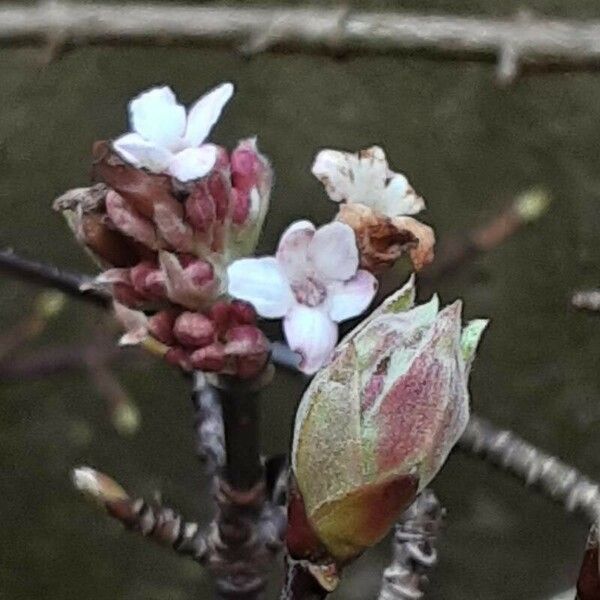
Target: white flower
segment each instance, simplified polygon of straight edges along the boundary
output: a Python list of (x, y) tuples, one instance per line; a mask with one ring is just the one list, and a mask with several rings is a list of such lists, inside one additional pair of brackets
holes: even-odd
[(315, 158), (311, 172), (323, 183), (330, 198), (337, 202), (361, 203), (391, 218), (402, 215), (414, 215), (425, 208), (424, 200), (416, 194), (405, 176), (390, 170), (383, 150), (377, 146), (355, 153), (351, 153), (328, 149), (320, 151)]
[(156, 173), (167, 173), (184, 182), (205, 176), (213, 167), (217, 158), (217, 148), (213, 145), (204, 142), (233, 93), (234, 89), (232, 83), (223, 83), (200, 98), (187, 113), (184, 107), (178, 103), (173, 92), (168, 86), (153, 88), (139, 95), (129, 103), (130, 124), (133, 132), (125, 134), (114, 141), (114, 148), (127, 162), (139, 168), (145, 168)]
[(367, 271), (358, 270), (359, 258), (353, 229), (343, 223), (334, 222), (317, 229), (310, 221), (298, 221), (289, 226), (282, 236), (275, 257), (249, 258), (236, 261), (228, 267), (229, 294), (252, 303), (259, 314), (267, 318), (283, 318), (284, 333), (290, 347), (302, 356), (301, 369), (311, 375), (329, 361), (338, 337), (337, 323), (361, 314), (369, 305), (377, 290), (377, 279)]

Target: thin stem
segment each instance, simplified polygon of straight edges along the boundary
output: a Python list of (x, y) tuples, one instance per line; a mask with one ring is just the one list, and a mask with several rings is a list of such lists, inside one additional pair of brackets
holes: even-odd
[(63, 270), (48, 264), (23, 258), (15, 254), (10, 250), (2, 250), (0, 254), (0, 271), (25, 281), (56, 289), (72, 297), (83, 299), (91, 303), (104, 307), (110, 306), (110, 297), (96, 290), (82, 290), (81, 285), (90, 282), (91, 277)]
[(584, 516), (590, 524), (598, 523), (600, 518), (600, 485), (585, 476), (576, 469), (553, 456), (539, 449), (510, 431), (497, 428), (487, 420), (472, 414), (467, 427), (457, 446), (464, 451), (484, 459), (502, 470), (514, 474), (527, 486), (534, 486), (554, 500), (560, 503), (570, 512), (576, 512)]
[(226, 455), (227, 459), (224, 474), (224, 478), (231, 487), (237, 490), (250, 490), (261, 480), (263, 470), (260, 458), (259, 443), (259, 428), (258, 393), (256, 389), (243, 393), (239, 393), (240, 385), (237, 389), (230, 387), (221, 390), (221, 404), (223, 415)]
[(431, 286), (443, 278), (453, 273), (466, 263), (470, 262), (480, 255), (494, 250), (503, 244), (525, 226), (537, 220), (545, 214), (550, 203), (550, 197), (542, 190), (533, 189), (517, 196), (512, 203), (487, 222), (476, 226), (464, 236), (455, 236), (442, 240), (436, 253), (436, 260), (420, 274), (420, 281)]
[(191, 557), (200, 562), (204, 561), (207, 549), (206, 541), (199, 533), (197, 524), (185, 521), (181, 516), (167, 507), (151, 505), (142, 499), (133, 499), (115, 480), (104, 474), (88, 467), (81, 467), (73, 470), (73, 482), (76, 488), (91, 500), (106, 510), (109, 515), (123, 524), (128, 530), (136, 532), (160, 545), (172, 548), (177, 552)]

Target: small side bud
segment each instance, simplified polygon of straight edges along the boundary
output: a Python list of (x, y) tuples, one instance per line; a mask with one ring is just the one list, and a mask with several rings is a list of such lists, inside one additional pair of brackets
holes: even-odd
[(76, 489), (90, 499), (96, 502), (102, 506), (107, 503), (116, 502), (129, 499), (128, 495), (122, 487), (115, 481), (106, 475), (87, 466), (83, 466), (72, 470), (72, 482)]

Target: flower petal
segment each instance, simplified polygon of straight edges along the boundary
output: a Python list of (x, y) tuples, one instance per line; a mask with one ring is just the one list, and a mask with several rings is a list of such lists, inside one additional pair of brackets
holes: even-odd
[(388, 174), (389, 179), (387, 185), (379, 198), (373, 204), (374, 209), (390, 217), (401, 215), (411, 215), (416, 214), (425, 209), (425, 202), (423, 198), (417, 195), (405, 176), (399, 173), (390, 172)]
[(424, 209), (426, 203), (415, 192), (404, 175), (389, 170), (385, 154), (382, 148), (375, 146), (354, 154), (332, 150), (323, 150), (317, 154), (311, 172), (323, 183), (331, 200), (363, 204), (389, 217), (410, 214), (415, 214)]
[(361, 203), (370, 206), (376, 198), (380, 196), (384, 188), (388, 167), (384, 151), (380, 148), (375, 146), (356, 154), (332, 150), (324, 150), (318, 153), (312, 167), (312, 173), (323, 183), (330, 198), (336, 202), (344, 201)]
[(328, 288), (329, 315), (332, 320), (336, 322), (340, 322), (359, 315), (364, 312), (374, 298), (378, 288), (378, 281), (372, 274), (364, 270), (359, 270), (355, 276), (344, 283), (336, 282)]
[(332, 222), (318, 229), (315, 233), (308, 249), (308, 256), (316, 271), (326, 279), (343, 281), (351, 278), (358, 270), (359, 259), (355, 236), (351, 227), (341, 222)]
[(431, 263), (434, 258), (435, 234), (433, 229), (427, 225), (411, 217), (405, 216), (392, 218), (392, 222), (399, 230), (406, 229), (418, 239), (418, 246), (409, 250), (409, 255), (415, 271), (419, 271), (425, 266)]
[(114, 300), (113, 307), (115, 316), (126, 332), (119, 340), (119, 345), (136, 345), (142, 343), (148, 336), (148, 317), (142, 311), (134, 310)]
[(187, 148), (176, 154), (169, 166), (169, 172), (180, 181), (185, 182), (203, 177), (211, 171), (216, 162), (218, 152), (216, 146), (208, 143), (197, 148)]
[(234, 85), (228, 82), (220, 85), (200, 98), (192, 107), (189, 112), (185, 134), (185, 141), (191, 146), (199, 146), (207, 137), (210, 131), (219, 118), (222, 110), (233, 94), (234, 90)]
[(276, 255), (278, 261), (290, 281), (302, 279), (306, 275), (308, 267), (308, 249), (316, 230), (315, 226), (309, 220), (301, 220), (293, 223), (285, 230), (280, 239)]
[(228, 291), (231, 296), (250, 302), (261, 316), (268, 318), (280, 318), (284, 316), (292, 305), (294, 300), (288, 280), (274, 257), (255, 258), (249, 258), (237, 260), (228, 267)]
[(166, 86), (151, 89), (139, 95), (129, 103), (130, 120), (133, 129), (145, 139), (165, 148), (172, 149), (180, 143), (185, 130), (186, 116), (184, 107), (177, 103), (176, 97), (170, 88)]
[(152, 142), (147, 141), (140, 135), (136, 133), (130, 133), (117, 138), (113, 143), (114, 150), (128, 163), (138, 168), (145, 168), (155, 173), (165, 172), (173, 157), (172, 153), (167, 149)]
[(193, 311), (204, 309), (213, 302), (218, 292), (216, 288), (214, 279), (205, 281), (197, 281), (194, 277), (190, 277), (190, 272), (182, 266), (180, 261), (176, 254), (165, 251), (159, 251), (159, 261), (161, 269), (164, 275), (167, 295), (171, 301)]
[(337, 324), (332, 321), (326, 312), (317, 308), (311, 308), (297, 303), (286, 316), (283, 323), (285, 337), (291, 349), (301, 355), (302, 359), (299, 367), (304, 373), (313, 374), (326, 364), (331, 356), (338, 338), (338, 331)]

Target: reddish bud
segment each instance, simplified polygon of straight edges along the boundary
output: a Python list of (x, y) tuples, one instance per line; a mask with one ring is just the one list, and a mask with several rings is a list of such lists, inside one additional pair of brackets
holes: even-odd
[(213, 281), (214, 277), (214, 270), (211, 264), (206, 261), (198, 259), (188, 264), (184, 270), (185, 275), (190, 281), (198, 286), (202, 286)]
[(224, 336), (231, 324), (231, 306), (229, 302), (221, 300), (214, 303), (210, 309), (209, 315), (219, 336)]
[(152, 223), (132, 208), (127, 202), (124, 197), (113, 191), (109, 190), (106, 196), (106, 208), (107, 214), (115, 228), (130, 237), (148, 247), (154, 249), (158, 248), (158, 241), (155, 229)]
[(169, 310), (166, 310), (155, 313), (148, 321), (148, 330), (151, 335), (159, 341), (167, 345), (171, 346), (175, 344), (175, 338), (173, 334), (173, 329), (177, 315), (176, 311)]
[(95, 142), (93, 149), (94, 164), (93, 169), (93, 175), (96, 180), (101, 180), (125, 198), (138, 213), (149, 219), (154, 216), (154, 203), (164, 201), (168, 202), (173, 199), (172, 191), (171, 178), (165, 175), (152, 174), (128, 164), (124, 161), (113, 151), (108, 141)]
[(233, 185), (236, 189), (247, 192), (253, 187), (257, 187), (259, 175), (264, 169), (263, 163), (254, 147), (250, 144), (240, 145), (231, 153), (231, 177)]
[(260, 329), (251, 325), (242, 325), (231, 328), (226, 335), (227, 342), (225, 346), (225, 353), (231, 357), (235, 357), (236, 361), (236, 373), (238, 377), (245, 378), (252, 378), (259, 374), (264, 368), (268, 359), (269, 346), (266, 338)]
[(190, 358), (192, 366), (196, 369), (209, 372), (220, 372), (224, 370), (226, 362), (226, 357), (223, 345), (219, 343), (214, 343), (202, 348), (198, 349), (191, 354)]
[(191, 371), (193, 368), (190, 359), (189, 355), (186, 351), (179, 347), (176, 347), (169, 350), (165, 355), (165, 359), (170, 365), (177, 366), (187, 371)]
[(231, 317), (236, 325), (254, 325), (256, 322), (256, 312), (253, 306), (247, 302), (239, 300), (235, 300), (230, 303)]
[(112, 287), (112, 295), (116, 301), (128, 307), (137, 309), (142, 307), (147, 303), (147, 299), (136, 291), (132, 286), (126, 283), (117, 282)]
[(149, 299), (156, 299), (160, 300), (166, 298), (166, 291), (164, 275), (157, 267), (154, 263), (147, 261), (143, 261), (130, 270), (131, 281), (136, 291)]
[(215, 337), (215, 330), (211, 321), (205, 316), (199, 313), (193, 312), (184, 312), (176, 319), (173, 331), (175, 336), (179, 342), (186, 346), (199, 347), (205, 346), (213, 342)]
[(208, 192), (205, 182), (201, 181), (193, 187), (191, 192), (187, 198), (185, 204), (186, 217), (197, 232), (204, 233), (208, 233), (214, 224), (216, 219), (216, 208), (215, 203), (212, 197)]

